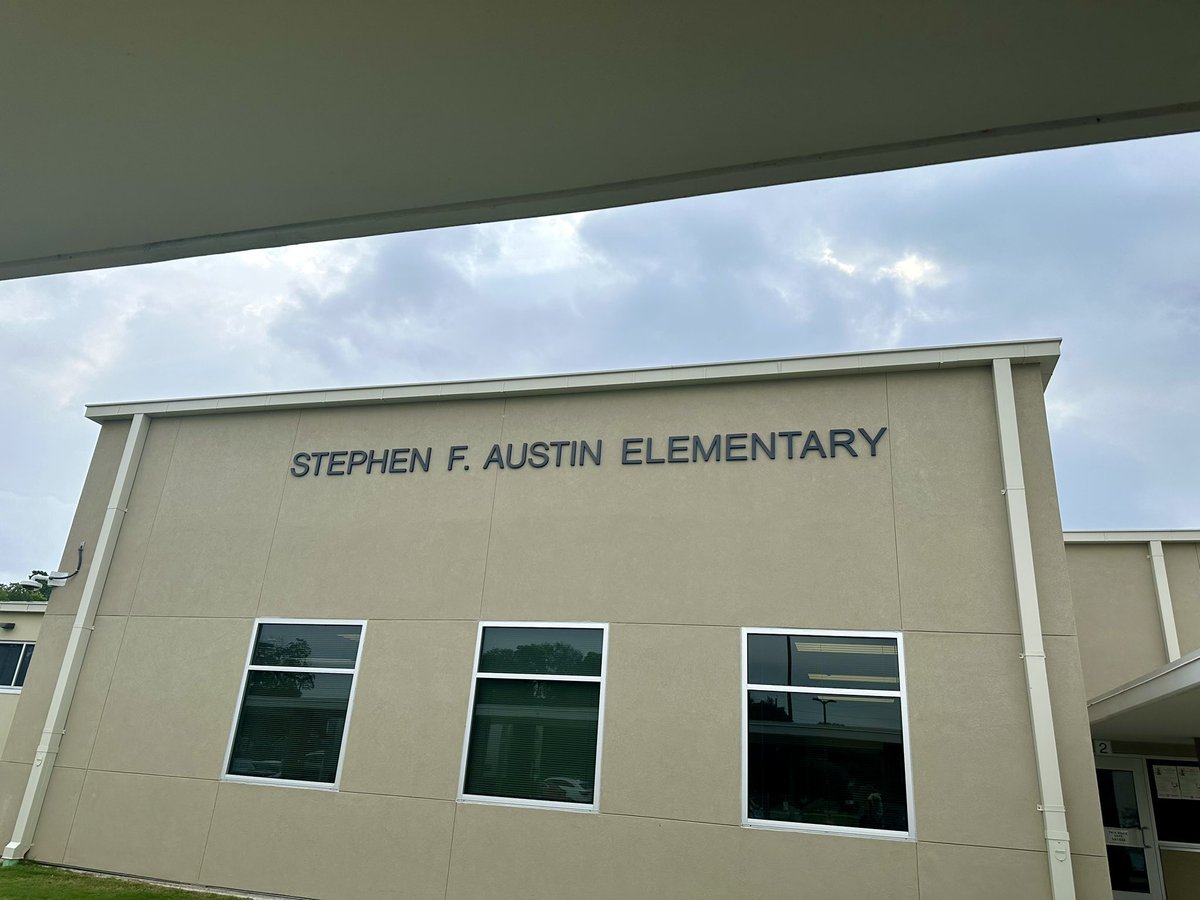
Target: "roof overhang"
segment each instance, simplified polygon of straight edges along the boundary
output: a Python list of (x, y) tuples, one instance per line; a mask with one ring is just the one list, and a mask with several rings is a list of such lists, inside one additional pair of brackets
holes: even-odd
[(1093, 737), (1112, 740), (1190, 744), (1200, 735), (1200, 651), (1196, 651), (1089, 701), (1088, 708)]
[(1151, 541), (1158, 541), (1166, 543), (1200, 543), (1200, 529), (1178, 529), (1174, 530), (1126, 530), (1104, 531), (1064, 531), (1064, 541), (1069, 544), (1147, 543)]
[(0, 8), (0, 72), (9, 86), (0, 99), (5, 138), (0, 163), (0, 279), (104, 267), (253, 248), (583, 210), (742, 188), (1034, 150), (1200, 130), (1200, 67), (1194, 63), (1200, 4), (1103, 0), (1087, 4), (922, 2), (697, 4), (673, 0), (641, 4), (464, 2), (419, 4), (270, 2), (211, 4), (133, 0), (117, 5), (29, 1)]
[(1060, 355), (1061, 338), (1039, 340), (863, 352), (800, 357), (483, 380), (219, 396), (121, 403), (89, 404), (85, 415), (96, 422), (127, 419), (138, 413), (154, 417), (199, 415), (286, 409), (326, 408), (351, 405), (404, 403), (640, 389), (893, 372), (991, 365), (994, 359), (1009, 359), (1013, 365), (1038, 365), (1044, 386), (1048, 383)]

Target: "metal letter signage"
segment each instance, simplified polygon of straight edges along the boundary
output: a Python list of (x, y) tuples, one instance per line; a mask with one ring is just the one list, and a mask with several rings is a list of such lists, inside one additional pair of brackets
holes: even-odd
[(603, 439), (568, 439), (494, 443), (482, 450), (460, 442), (436, 453), (433, 446), (298, 451), (291, 456), (289, 473), (296, 478), (430, 473), (433, 458), (446, 459), (446, 472), (471, 472), (473, 459), (482, 470), (494, 469), (503, 470), (599, 467), (607, 458), (623, 466), (670, 464), (774, 462), (875, 458), (888, 429), (885, 425), (877, 428), (849, 427), (807, 431), (737, 432), (703, 435), (644, 435), (621, 438), (616, 455), (605, 456)]

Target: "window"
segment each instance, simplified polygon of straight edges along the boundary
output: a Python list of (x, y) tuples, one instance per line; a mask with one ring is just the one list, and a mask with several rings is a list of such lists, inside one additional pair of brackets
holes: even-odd
[(743, 730), (744, 824), (901, 838), (913, 836), (903, 658), (900, 635), (893, 633), (843, 633), (744, 629), (745, 652)]
[(460, 799), (568, 809), (594, 810), (598, 808), (599, 773), (598, 758), (603, 712), (607, 625), (500, 623), (481, 623), (460, 787)]
[(24, 683), (35, 646), (34, 642), (0, 642), (0, 692), (10, 693), (19, 692)]
[(1194, 759), (1145, 759), (1154, 820), (1160, 846), (1191, 851), (1200, 850), (1200, 818), (1196, 814), (1196, 801), (1200, 799), (1200, 768)]
[(349, 719), (364, 622), (259, 620), (256, 625), (249, 654), (240, 707), (231, 736), (225, 778), (231, 780), (263, 781), (301, 786), (336, 788), (340, 776), (342, 747)]

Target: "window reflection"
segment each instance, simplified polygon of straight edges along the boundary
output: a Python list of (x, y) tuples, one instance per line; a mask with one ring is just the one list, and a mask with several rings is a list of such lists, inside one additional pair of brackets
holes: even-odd
[(468, 794), (591, 803), (598, 730), (599, 684), (551, 681), (497, 680), (481, 678), (476, 689), (476, 702), (471, 731), (464, 791)]
[(229, 769), (230, 774), (329, 783), (335, 780), (352, 680), (352, 675), (269, 672), (253, 671), (248, 676), (245, 698), (239, 719)]
[[(1141, 823), (1133, 772), (1120, 770), (1098, 769), (1097, 774), (1102, 821), (1106, 829), (1115, 829), (1119, 832), (1137, 828), (1135, 841), (1141, 841)], [(1131, 893), (1150, 894), (1150, 884), (1145, 853), (1141, 847), (1107, 844), (1106, 849), (1112, 889)]]
[(756, 819), (905, 831), (908, 827), (900, 699), (749, 691), (749, 816)]
[(361, 624), (259, 623), (226, 771), (230, 775), (329, 784), (336, 781), (362, 630)]
[(604, 630), (599, 628), (519, 626), (484, 626), (482, 633), (462, 790), (465, 796), (507, 798), (587, 805), (594, 804)]
[(815, 826), (909, 832), (909, 824), (899, 645), (898, 637), (885, 635), (766, 632), (746, 632), (747, 740), (747, 819)]
[(31, 642), (0, 642), (0, 688), (19, 688), (23, 686), (33, 653), (35, 644)]
[(356, 662), (361, 629), (357, 626), (296, 624), (292, 623), (263, 623), (260, 628), (251, 665), (315, 668), (353, 668)]
[(834, 688), (899, 691), (899, 674), (897, 642), (894, 638), (769, 634), (750, 634), (748, 638), (748, 682), (754, 684), (786, 685), (829, 689)]
[(479, 672), (535, 674), (583, 675), (599, 676), (601, 671), (603, 632), (591, 629), (486, 627), (484, 631), (479, 666)]

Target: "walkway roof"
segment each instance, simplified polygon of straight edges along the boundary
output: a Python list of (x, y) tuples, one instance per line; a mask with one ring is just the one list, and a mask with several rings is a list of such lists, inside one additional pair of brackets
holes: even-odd
[(337, 2), (173, 3), (133, 0), (115, 4), (14, 0), (0, 7), (0, 123), (0, 279), (245, 249), (572, 211), (1030, 150), (1200, 130), (1199, 4), (1163, 0), (1050, 3), (1040, 0), (964, 4), (956, 0), (720, 3), (483, 2), (421, 3)]

